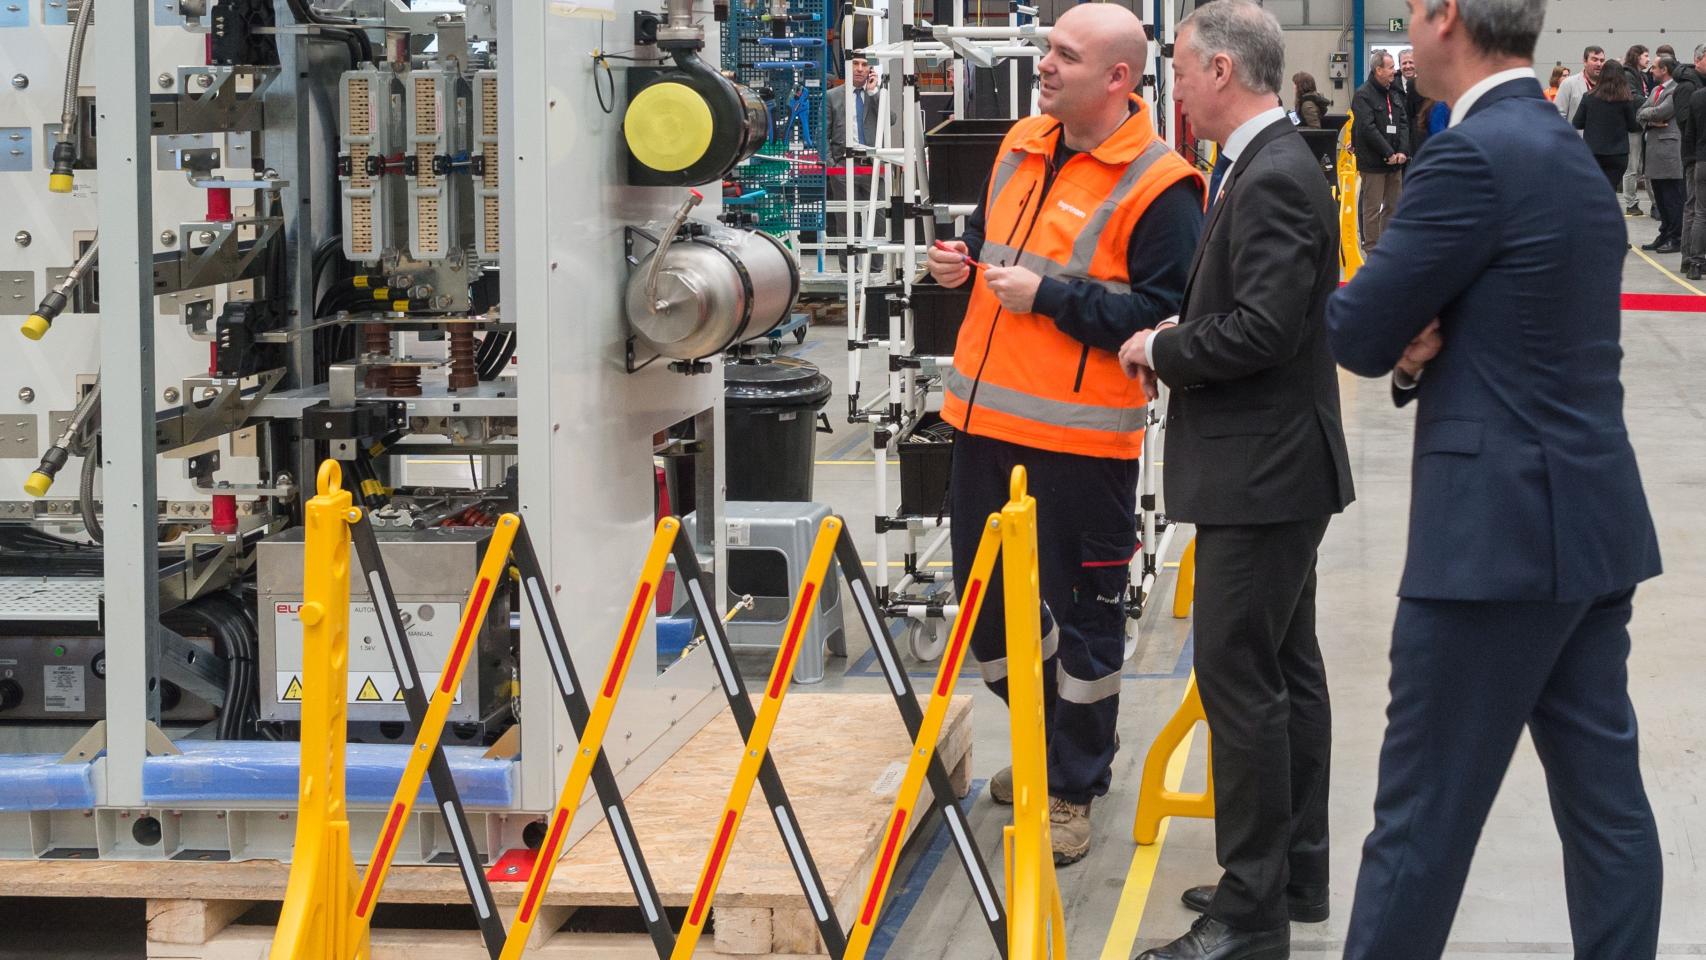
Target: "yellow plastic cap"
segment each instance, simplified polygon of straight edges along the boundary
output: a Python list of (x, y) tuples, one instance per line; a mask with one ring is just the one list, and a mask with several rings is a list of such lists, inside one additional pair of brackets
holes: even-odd
[(73, 192), (74, 186), (74, 176), (70, 174), (52, 173), (49, 180), (49, 190), (54, 193), (67, 194)]
[(32, 314), (21, 324), (20, 331), (23, 336), (31, 340), (38, 341), (42, 339), (50, 328), (51, 324), (47, 318), (39, 314)]
[(686, 169), (701, 159), (711, 144), (713, 135), (713, 117), (709, 106), (699, 93), (685, 84), (674, 82), (660, 82), (647, 87), (632, 99), (623, 119), (623, 133), (630, 151), (644, 165), (658, 171), (673, 172)]
[(54, 481), (53, 477), (38, 471), (31, 473), (24, 484), (25, 492), (32, 497), (39, 498), (46, 496)]

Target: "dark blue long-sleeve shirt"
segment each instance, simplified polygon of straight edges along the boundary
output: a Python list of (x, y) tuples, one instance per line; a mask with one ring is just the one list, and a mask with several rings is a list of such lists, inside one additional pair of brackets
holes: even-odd
[[(1176, 183), (1159, 194), (1133, 226), (1127, 257), (1130, 294), (1118, 294), (1097, 283), (1081, 280), (1065, 281), (1050, 277), (1043, 278), (1035, 297), (1034, 312), (1049, 317), (1064, 334), (1092, 347), (1115, 352), (1137, 331), (1150, 328), (1179, 313), (1193, 256), (1204, 223), (1199, 183), (1190, 178)], [(981, 259), (988, 189), (975, 212), (969, 216), (961, 238), (973, 259)], [(1059, 170), (1071, 153), (1058, 153), (1054, 169)]]

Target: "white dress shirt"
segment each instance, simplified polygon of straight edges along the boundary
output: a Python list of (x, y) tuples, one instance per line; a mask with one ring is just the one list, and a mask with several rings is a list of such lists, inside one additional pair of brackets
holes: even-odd
[[(1224, 193), (1240, 157), (1259, 133), (1271, 125), (1287, 118), (1287, 112), (1283, 107), (1275, 106), (1251, 118), (1236, 128), (1221, 147), (1221, 154), (1227, 158), (1228, 164), (1222, 176), (1216, 200)], [(1143, 342), (1144, 364), (1154, 369), (1153, 360), (1149, 348), (1154, 336), (1162, 330), (1179, 322), (1179, 316), (1172, 316), (1163, 321), (1147, 334)]]

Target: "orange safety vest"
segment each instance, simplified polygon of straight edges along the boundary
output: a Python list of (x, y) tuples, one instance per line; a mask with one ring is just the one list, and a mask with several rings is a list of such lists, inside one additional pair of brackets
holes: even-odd
[[(1148, 107), (1134, 95), (1135, 109), (1124, 125), (1094, 150), (1071, 157), (1043, 190), (1062, 129), (1059, 120), (1045, 115), (1017, 120), (1005, 138), (987, 190), (982, 262), (997, 266), (1021, 265), (1045, 277), (1098, 282), (1119, 294), (1129, 294), (1128, 251), (1132, 229), (1154, 199), (1179, 180), (1202, 177), (1155, 135)], [(958, 335), (953, 368), (946, 377), (942, 417), (959, 430), (1039, 449), (1096, 457), (1134, 459), (1141, 454), (1147, 398), (1138, 381), (1126, 376), (1115, 353), (1090, 347), (1060, 331), (1048, 316), (1006, 312), (978, 270), (966, 315)]]

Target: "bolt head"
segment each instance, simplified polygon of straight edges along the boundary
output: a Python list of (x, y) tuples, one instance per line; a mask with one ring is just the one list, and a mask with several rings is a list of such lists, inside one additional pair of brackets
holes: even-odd
[(198, 74), (196, 77), (196, 84), (204, 90), (212, 86), (214, 81), (212, 76), (208, 74)]
[(215, 239), (215, 234), (211, 231), (200, 231), (198, 234), (198, 242), (203, 245), (207, 245), (213, 243)]
[(163, 72), (157, 76), (157, 84), (162, 89), (171, 89), (175, 83), (175, 77), (170, 73)]
[(168, 229), (162, 231), (159, 237), (160, 243), (164, 246), (170, 247), (175, 245), (178, 239), (175, 231)]
[(20, 247), (28, 247), (33, 240), (32, 234), (25, 230), (18, 230), (14, 236), (14, 243)]
[(26, 386), (20, 388), (18, 392), (18, 397), (19, 401), (25, 404), (33, 403), (36, 394), (32, 388)]
[(163, 398), (166, 403), (176, 403), (179, 399), (180, 395), (179, 390), (175, 387), (167, 387), (163, 392)]
[(11, 81), (11, 85), (18, 90), (23, 90), (28, 88), (30, 81), (26, 75), (20, 73), (12, 76)]

